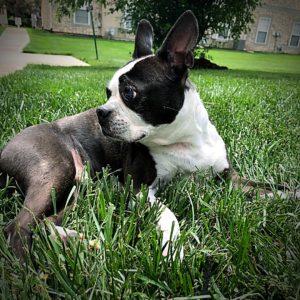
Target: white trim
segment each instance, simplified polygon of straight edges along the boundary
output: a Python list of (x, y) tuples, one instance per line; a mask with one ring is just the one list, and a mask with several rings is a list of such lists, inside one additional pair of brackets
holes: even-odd
[[(83, 6), (81, 7), (74, 12), (73, 17), (73, 24), (75, 25), (90, 26), (91, 22), (91, 19), (90, 12), (86, 10), (86, 6)], [(82, 10), (87, 12), (88, 14), (88, 23), (84, 23), (76, 22), (76, 12), (80, 10)]]
[[(266, 45), (268, 40), (269, 31), (271, 23), (271, 17), (266, 17), (262, 16), (261, 18), (260, 16), (257, 26), (257, 28), (255, 40), (255, 44), (262, 45)], [(257, 41), (259, 31), (260, 32), (266, 32), (266, 35), (265, 42), (262, 43)], [(268, 20), (269, 22), (267, 26), (267, 30), (266, 31), (261, 29), (260, 26), (261, 28), (261, 20), (263, 19)]]
[[(292, 31), (290, 37), (288, 46), (292, 48), (298, 48), (300, 44), (300, 32), (295, 32), (296, 23), (300, 28), (300, 22), (296, 22), (298, 21), (294, 22), (293, 21), (293, 26)], [(299, 45), (295, 46), (291, 45), (291, 42), (292, 36), (297, 36), (299, 37), (298, 44)]]

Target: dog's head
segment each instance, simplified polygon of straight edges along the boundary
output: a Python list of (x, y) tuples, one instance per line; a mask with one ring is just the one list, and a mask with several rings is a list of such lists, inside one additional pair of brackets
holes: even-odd
[(172, 124), (183, 105), (184, 101), (184, 93), (188, 71), (193, 65), (193, 56), (192, 51), (197, 42), (198, 36), (198, 24), (196, 18), (190, 10), (181, 15), (175, 24), (168, 33), (163, 43), (155, 55), (152, 54), (153, 30), (151, 24), (145, 20), (140, 21), (137, 30), (135, 42), (135, 48), (132, 60), (116, 72), (107, 86), (107, 103), (103, 105), (96, 110), (101, 127), (104, 135), (127, 142), (135, 142), (149, 137), (164, 124)]

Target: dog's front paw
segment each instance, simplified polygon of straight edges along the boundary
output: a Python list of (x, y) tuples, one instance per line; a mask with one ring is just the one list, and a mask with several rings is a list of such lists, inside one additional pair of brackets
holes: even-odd
[(50, 232), (52, 237), (55, 237), (58, 233), (58, 235), (65, 244), (67, 242), (69, 238), (76, 237), (78, 237), (78, 235), (81, 239), (81, 236), (77, 231), (66, 228), (59, 226), (53, 225), (55, 226), (49, 226)]
[[(162, 232), (163, 234), (162, 238), (163, 256), (168, 256), (168, 254), (170, 247), (169, 248), (170, 240), (174, 242), (179, 236), (180, 234), (180, 227), (177, 219), (174, 214), (170, 209), (165, 206), (163, 206), (161, 214), (158, 222), (157, 225)], [(183, 259), (183, 248), (181, 247), (179, 251), (180, 251), (179, 255), (181, 260)], [(173, 253), (173, 258), (175, 258), (176, 254), (176, 252)]]
[(49, 227), (50, 231), (50, 236), (53, 237), (57, 236), (58, 235), (65, 244), (67, 243), (70, 238), (78, 238), (82, 241), (88, 242), (89, 247), (92, 251), (94, 249), (99, 251), (100, 247), (99, 241), (95, 240), (87, 240), (85, 239), (83, 234), (82, 233), (78, 233), (77, 231), (66, 228), (60, 226), (54, 225), (53, 225)]

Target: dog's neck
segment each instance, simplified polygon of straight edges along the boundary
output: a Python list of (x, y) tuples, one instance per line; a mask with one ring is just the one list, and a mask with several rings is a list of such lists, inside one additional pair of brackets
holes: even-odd
[(157, 127), (151, 135), (151, 138), (147, 138), (141, 141), (148, 147), (152, 148), (173, 146), (177, 145), (193, 147), (197, 147), (203, 136), (209, 134), (208, 132), (211, 128), (211, 124), (209, 120), (207, 112), (197, 92), (189, 81), (185, 91), (185, 96), (184, 103), (175, 120), (170, 124), (164, 124)]
[(154, 185), (158, 182), (168, 182), (177, 172), (188, 173), (200, 170), (205, 170), (212, 167), (215, 172), (220, 172), (229, 166), (228, 164), (226, 150), (223, 140), (218, 133), (215, 127), (210, 121), (206, 110), (195, 88), (191, 84), (185, 91), (185, 96), (184, 103), (175, 120), (170, 124), (161, 125), (155, 128), (149, 137), (141, 142), (148, 147), (151, 155), (156, 163), (157, 175), (157, 179)]

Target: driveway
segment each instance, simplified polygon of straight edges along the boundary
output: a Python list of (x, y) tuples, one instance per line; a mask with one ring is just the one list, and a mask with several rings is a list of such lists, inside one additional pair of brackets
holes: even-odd
[(28, 34), (26, 30), (22, 28), (11, 27), (7, 27), (4, 31), (0, 37), (0, 76), (3, 76), (24, 68), (28, 64), (43, 64), (57, 66), (89, 66), (88, 64), (72, 56), (60, 55), (30, 54), (28, 53), (22, 53), (22, 51), (27, 44), (29, 43), (30, 39)]

